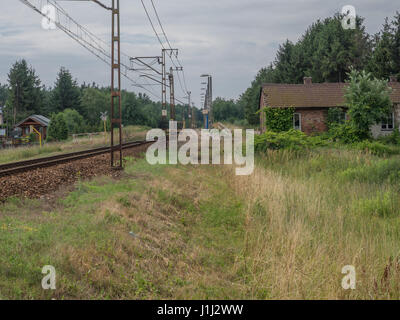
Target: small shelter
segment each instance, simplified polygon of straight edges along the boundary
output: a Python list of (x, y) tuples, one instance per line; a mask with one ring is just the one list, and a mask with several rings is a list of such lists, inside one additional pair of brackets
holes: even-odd
[(41, 133), (42, 139), (44, 141), (47, 137), (47, 130), (50, 123), (49, 119), (43, 116), (39, 115), (33, 115), (16, 124), (14, 128), (20, 128), (22, 131), (22, 136), (24, 137), (28, 136), (32, 133), (36, 133), (34, 129)]

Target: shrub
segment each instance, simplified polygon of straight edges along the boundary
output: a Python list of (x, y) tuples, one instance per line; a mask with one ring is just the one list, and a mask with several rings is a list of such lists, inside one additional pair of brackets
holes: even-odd
[(29, 136), (29, 142), (32, 143), (36, 141), (37, 139), (38, 141), (37, 135), (34, 133), (30, 133)]
[(398, 130), (394, 130), (393, 133), (387, 136), (383, 136), (379, 138), (378, 137), (378, 142), (379, 141), (385, 144), (400, 145), (400, 131)]
[(67, 140), (68, 138), (68, 129), (62, 113), (58, 113), (60, 114), (54, 114), (52, 115), (48, 130), (48, 141), (60, 141)]
[(345, 95), (346, 105), (349, 109), (350, 120), (353, 127), (357, 129), (355, 132), (360, 139), (366, 139), (370, 137), (370, 127), (383, 119), (390, 111), (392, 107), (392, 103), (390, 97), (391, 90), (388, 86), (387, 81), (375, 79), (371, 74), (364, 71), (360, 72), (353, 69), (349, 74), (349, 85), (347, 86)]
[(377, 162), (372, 165), (367, 165), (359, 166), (355, 168), (349, 168), (344, 171), (340, 174), (341, 178), (347, 181), (352, 181), (356, 180), (361, 182), (376, 183), (380, 184), (386, 182), (394, 184), (400, 184), (400, 162), (396, 159), (388, 159), (386, 160), (381, 160)]
[(343, 124), (331, 124), (330, 128), (329, 133), (332, 139), (335, 141), (341, 142), (346, 144), (360, 142), (362, 139), (359, 137), (363, 135), (361, 134), (360, 134), (357, 128), (353, 126), (351, 122), (347, 122)]
[(290, 149), (295, 150), (303, 149), (312, 146), (308, 139), (308, 136), (301, 132), (293, 129), (286, 132), (279, 133), (275, 132), (269, 131), (261, 135), (255, 136), (255, 152), (265, 152), (269, 150)]
[(358, 149), (369, 152), (370, 153), (377, 156), (388, 156), (398, 154), (400, 153), (400, 149), (393, 146), (389, 146), (381, 143), (377, 141), (373, 141), (373, 142), (366, 140), (367, 141), (360, 142), (356, 144), (355, 143), (355, 148)]
[(294, 108), (272, 108), (268, 107), (263, 110), (266, 114), (266, 125), (269, 130), (275, 132), (284, 132), (293, 129), (293, 122)]
[(86, 127), (84, 119), (76, 110), (72, 109), (65, 109), (62, 113), (63, 116), (68, 129), (69, 134), (75, 134), (82, 133), (85, 131)]
[(384, 193), (380, 193), (372, 198), (358, 200), (355, 204), (353, 210), (361, 214), (375, 216), (384, 218), (388, 217), (399, 216), (399, 208), (400, 202), (399, 198), (397, 194), (393, 192), (386, 192)]
[(327, 121), (326, 122), (327, 126), (329, 129), (334, 126), (337, 125), (343, 124), (345, 121), (345, 117), (346, 113), (343, 108), (338, 108), (340, 107), (336, 108), (330, 108), (328, 111)]

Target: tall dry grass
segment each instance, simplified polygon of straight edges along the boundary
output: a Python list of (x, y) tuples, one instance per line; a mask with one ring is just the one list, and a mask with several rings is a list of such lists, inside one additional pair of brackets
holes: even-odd
[[(235, 268), (243, 272), (249, 292), (247, 298), (300, 299), (399, 299), (400, 269), (399, 259), (400, 239), (398, 214), (391, 217), (376, 216), (367, 210), (361, 210), (356, 204), (362, 203), (382, 190), (391, 190), (392, 186), (383, 183), (374, 184), (340, 180), (340, 168), (336, 174), (327, 174), (322, 171), (310, 170), (310, 162), (326, 162), (326, 166), (332, 161), (345, 162), (347, 158), (360, 162), (379, 161), (358, 154), (359, 158), (350, 152), (336, 156), (331, 152), (319, 154), (310, 154), (302, 158), (287, 151), (273, 152), (261, 160), (253, 175), (248, 177), (236, 177), (230, 169), (225, 172), (227, 179), (239, 195), (246, 200), (245, 217), (246, 225), (245, 248), (242, 259), (237, 262)], [(345, 265), (352, 265), (356, 268), (357, 284), (356, 290), (345, 291), (340, 284), (344, 276), (341, 272)], [(344, 170), (349, 163), (341, 163)]]

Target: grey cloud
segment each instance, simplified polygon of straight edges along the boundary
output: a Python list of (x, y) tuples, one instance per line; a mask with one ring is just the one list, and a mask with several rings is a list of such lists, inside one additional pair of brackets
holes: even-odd
[[(206, 72), (214, 75), (215, 95), (230, 98), (237, 98), (248, 86), (259, 69), (273, 61), (278, 45), (287, 39), (295, 42), (311, 23), (340, 11), (344, 5), (351, 4), (355, 6), (359, 15), (364, 16), (368, 33), (377, 33), (386, 16), (392, 17), (400, 7), (397, 1), (389, 0), (354, 0), (350, 1), (294, 0), (168, 0), (154, 0), (167, 33), (173, 46), (180, 48), (180, 58), (185, 67), (189, 89), (192, 90), (195, 101), (199, 102), (201, 74)], [(18, 58), (26, 57), (35, 68), (46, 85), (52, 85), (59, 67), (62, 65), (68, 68), (79, 81), (97, 82), (108, 86), (108, 67), (78, 45), (60, 31), (48, 33), (40, 28), (40, 16), (17, 1), (8, 0), (8, 5), (0, 13), (0, 82), (5, 82), (10, 65)], [(139, 0), (121, 0), (122, 12), (122, 31), (123, 51), (131, 56), (156, 55), (160, 53), (160, 46), (154, 35)], [(110, 32), (109, 27), (110, 18), (108, 13), (92, 3), (60, 2), (65, 9), (76, 19), (102, 38), (108, 41)], [(124, 81), (125, 87), (132, 88), (128, 83)]]

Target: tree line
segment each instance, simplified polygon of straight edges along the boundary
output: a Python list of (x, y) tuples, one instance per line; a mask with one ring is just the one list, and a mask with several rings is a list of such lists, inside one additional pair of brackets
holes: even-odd
[(342, 82), (347, 81), (351, 70), (365, 71), (370, 73), (374, 78), (388, 80), (391, 75), (400, 78), (400, 13), (396, 11), (396, 15), (392, 19), (386, 18), (382, 28), (376, 35), (370, 35), (366, 32), (363, 17), (357, 17), (355, 30), (345, 30), (342, 26), (342, 17), (339, 13), (323, 20), (318, 20), (309, 27), (296, 43), (286, 40), (279, 48), (274, 62), (259, 71), (251, 85), (241, 96), (237, 103), (243, 106), (246, 120), (251, 124), (257, 125), (259, 121), (258, 111), (261, 87), (262, 83), (278, 83), (301, 84), (304, 77), (311, 77), (315, 83), (330, 82)]
[[(103, 122), (100, 117), (102, 112), (110, 112), (110, 87), (101, 87), (95, 83), (79, 85), (67, 68), (61, 67), (58, 73), (53, 87), (45, 87), (31, 65), (30, 67), (25, 59), (14, 62), (8, 74), (8, 84), (0, 84), (0, 106), (4, 106), (3, 114), (5, 122), (9, 130), (18, 122), (33, 114), (43, 115), (53, 120), (62, 118), (66, 125), (68, 134), (103, 131)], [(155, 128), (160, 126), (162, 111), (162, 103), (153, 101), (146, 94), (130, 92), (124, 89), (121, 94), (121, 102), (123, 121), (123, 126), (134, 125), (141, 125)], [(183, 117), (188, 118), (188, 107), (178, 104), (176, 108), (177, 121), (182, 121)], [(199, 126), (202, 120), (201, 110), (195, 109)]]

